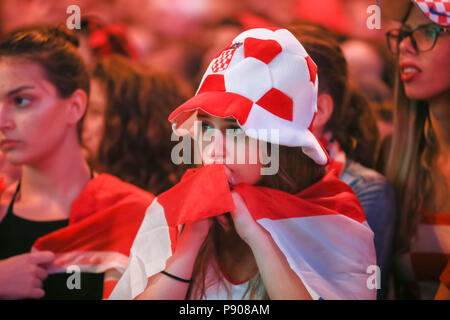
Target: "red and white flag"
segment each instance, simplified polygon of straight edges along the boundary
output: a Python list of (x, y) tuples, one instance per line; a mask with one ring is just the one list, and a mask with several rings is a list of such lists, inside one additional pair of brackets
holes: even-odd
[[(281, 191), (242, 184), (233, 187), (241, 195), (254, 219), (271, 234), (273, 239), (285, 256), (290, 266), (294, 270), (305, 285), (312, 297), (316, 299), (376, 299), (376, 290), (368, 288), (367, 281), (370, 275), (367, 271), (368, 267), (376, 264), (373, 233), (366, 222), (363, 211), (351, 188), (330, 173), (318, 182), (296, 195), (289, 194)], [(167, 260), (176, 249), (179, 228), (184, 224), (219, 215), (233, 210), (235, 207), (223, 165), (213, 164), (199, 169), (189, 170), (178, 184), (155, 199), (146, 211), (145, 217), (132, 246), (128, 266), (119, 282), (112, 293), (109, 299), (132, 299), (144, 291), (149, 277), (165, 269)]]
[(72, 266), (77, 266), (81, 272), (98, 273), (105, 273), (103, 297), (107, 298), (127, 266), (130, 249), (137, 232), (143, 220), (146, 209), (155, 197), (151, 194), (108, 174), (101, 174), (90, 181), (79, 196), (73, 202), (68, 226), (50, 233), (38, 239), (32, 247), (32, 251), (52, 251), (56, 257), (52, 264), (48, 266), (48, 273), (64, 273)]

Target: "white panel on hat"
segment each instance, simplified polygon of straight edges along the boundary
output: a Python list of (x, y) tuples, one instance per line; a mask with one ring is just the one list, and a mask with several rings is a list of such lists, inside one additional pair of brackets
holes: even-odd
[(266, 29), (260, 28), (248, 30), (242, 33), (233, 40), (232, 42), (243, 41), (248, 37), (256, 38), (265, 40), (270, 39), (276, 40), (281, 46), (283, 50), (287, 50), (294, 54), (298, 54), (306, 57), (307, 53), (303, 47), (300, 43), (289, 31), (285, 29), (281, 29), (274, 31)]
[(316, 112), (318, 111), (317, 107), (318, 89), (319, 80), (318, 78), (318, 74), (316, 74), (315, 81), (313, 97), (313, 102), (314, 112)]
[(298, 55), (294, 55), (285, 51), (283, 51), (274, 58), (268, 65), (272, 79), (273, 87), (281, 91), (293, 99), (297, 95), (299, 90), (303, 87), (305, 83), (310, 82), (310, 76), (306, 61), (304, 57)]
[(304, 127), (308, 128), (310, 125), (314, 115), (316, 108), (312, 106), (315, 102), (314, 95), (314, 91), (313, 84), (309, 81), (305, 83), (304, 82), (302, 87), (298, 90), (297, 95), (293, 98), (293, 121), (298, 124), (302, 125)]
[(256, 28), (249, 30), (245, 31), (236, 37), (233, 41), (233, 43), (239, 41), (244, 42), (245, 38), (249, 37), (266, 40), (267, 39), (273, 39), (274, 32), (270, 30), (262, 28)]
[(294, 54), (296, 54), (300, 55), (304, 57), (308, 56), (307, 52), (306, 51), (294, 35), (287, 30), (285, 29), (281, 29), (275, 31), (274, 37), (279, 43), (284, 51), (288, 51)]
[(276, 116), (267, 110), (256, 104), (253, 104), (252, 108), (247, 118), (247, 121), (242, 126), (247, 135), (249, 135), (254, 138), (259, 139), (260, 137), (248, 134), (251, 133), (259, 133), (261, 129), (269, 134), (262, 135), (268, 137), (270, 143), (270, 130), (278, 130), (279, 136), (279, 143), (288, 146), (303, 146), (309, 144), (303, 140), (303, 136), (299, 135), (299, 130), (305, 128), (295, 123)]
[[(285, 120), (274, 115), (256, 104), (254, 104), (248, 116), (246, 123), (242, 127), (247, 135), (255, 139), (266, 141), (273, 143), (275, 141), (271, 141), (272, 134), (271, 130), (279, 130), (276, 136), (279, 140), (276, 143), (287, 146), (294, 147), (302, 147), (303, 152), (313, 159), (317, 163), (323, 165), (327, 162), (326, 156), (313, 134), (306, 128), (290, 121)], [(259, 131), (263, 129), (265, 134), (261, 135), (264, 132)]]
[(268, 91), (272, 88), (272, 84), (268, 66), (259, 60), (249, 57), (237, 64), (231, 69), (227, 69), (225, 73), (225, 87), (227, 92), (232, 92), (243, 96), (253, 101), (257, 101)]

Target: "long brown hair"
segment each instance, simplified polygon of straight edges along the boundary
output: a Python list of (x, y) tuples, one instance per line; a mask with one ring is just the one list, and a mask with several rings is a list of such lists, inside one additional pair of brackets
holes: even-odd
[[(301, 148), (286, 147), (279, 145), (279, 171), (274, 175), (265, 175), (256, 185), (279, 190), (293, 194), (296, 194), (322, 179), (325, 174), (325, 168), (317, 164), (302, 152)], [(205, 283), (206, 273), (212, 259), (216, 259), (220, 265), (220, 255), (223, 250), (230, 246), (228, 240), (242, 241), (237, 234), (232, 220), (230, 215), (226, 214), (227, 220), (231, 230), (225, 231), (216, 218), (214, 220), (208, 235), (199, 252), (194, 266), (192, 278), (194, 284), (200, 286), (195, 293), (200, 298), (204, 297), (206, 290)], [(250, 279), (247, 289), (242, 296), (249, 294), (250, 299), (261, 293), (264, 300), (269, 298), (266, 291), (260, 293), (262, 282), (259, 272), (257, 275)], [(216, 271), (220, 282), (224, 280), (219, 270)], [(193, 289), (192, 284), (189, 289), (186, 297), (189, 298)], [(272, 150), (270, 145), (268, 150)]]
[(387, 165), (386, 175), (393, 185), (397, 195), (397, 224), (396, 251), (402, 253), (408, 250), (412, 238), (416, 233), (421, 216), (420, 211), (433, 193), (433, 184), (431, 178), (431, 168), (436, 158), (438, 151), (438, 144), (431, 124), (428, 105), (426, 101), (411, 100), (406, 97), (402, 82), (397, 69), (397, 76), (395, 86), (395, 98), (396, 108), (394, 114), (394, 129), (392, 139), (392, 143)]
[(93, 72), (93, 78), (99, 80), (106, 88), (107, 104), (105, 112), (105, 126), (98, 152), (98, 158), (93, 161), (95, 167), (98, 171), (110, 173), (126, 181), (155, 194), (159, 194), (173, 186), (180, 178), (185, 168), (174, 164), (170, 159), (171, 149), (176, 142), (171, 142), (172, 130), (168, 118), (171, 109), (185, 101), (185, 96), (181, 93), (175, 80), (168, 74), (160, 73), (137, 64), (124, 57), (116, 56), (111, 56), (99, 61)]

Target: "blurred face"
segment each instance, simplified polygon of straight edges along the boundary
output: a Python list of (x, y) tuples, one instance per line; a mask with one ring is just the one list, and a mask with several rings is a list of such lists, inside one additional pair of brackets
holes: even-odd
[(98, 79), (92, 79), (90, 84), (91, 86), (89, 102), (89, 106), (83, 123), (83, 130), (82, 135), (83, 145), (87, 148), (90, 155), (95, 158), (97, 157), (99, 146), (103, 136), (104, 126), (104, 119), (106, 107), (106, 91), (103, 84)]
[(357, 80), (362, 74), (376, 78), (382, 78), (384, 63), (382, 59), (373, 47), (372, 47), (367, 43), (357, 40), (348, 40), (341, 45), (342, 51), (348, 63), (349, 74), (351, 78)]
[[(201, 121), (202, 127), (203, 139), (201, 148), (202, 154), (202, 160), (204, 164), (221, 163), (225, 165), (228, 179), (231, 184), (235, 184), (244, 183), (253, 185), (261, 179), (261, 170), (262, 166), (259, 153), (258, 144), (257, 140), (247, 137), (233, 117), (223, 118), (215, 117), (199, 111), (197, 117), (197, 121)], [(241, 150), (241, 154), (244, 157), (238, 157)]]
[[(399, 62), (401, 73), (401, 77), (405, 88), (405, 92), (408, 97), (413, 99), (428, 100), (441, 94), (444, 93), (450, 89), (450, 33), (446, 32), (441, 32), (438, 36), (436, 44), (430, 51), (422, 52), (416, 52), (409, 37), (405, 37), (399, 45)], [(413, 29), (420, 25), (431, 23), (422, 13), (421, 11), (414, 6), (404, 26)]]
[(39, 65), (23, 58), (15, 57), (0, 57), (0, 146), (1, 150), (12, 164), (31, 164), (38, 161), (47, 156), (62, 143), (70, 130), (75, 130), (73, 125), (68, 124), (68, 101), (59, 97), (57, 90), (54, 85), (45, 79), (44, 72)]

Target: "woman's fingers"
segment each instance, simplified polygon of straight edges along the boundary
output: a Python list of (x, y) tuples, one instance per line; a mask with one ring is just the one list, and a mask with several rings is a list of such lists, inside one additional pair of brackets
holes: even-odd
[(230, 185), (231, 186), (233, 186), (235, 184), (235, 180), (232, 173), (230, 169), (225, 165), (224, 168), (225, 166), (225, 173), (227, 178)]
[(45, 269), (38, 266), (36, 272), (36, 276), (41, 280), (45, 280), (48, 276), (48, 274), (46, 270)]
[(29, 297), (32, 298), (38, 299), (44, 297), (45, 295), (45, 293), (43, 289), (39, 288), (36, 287), (31, 290), (30, 293)]
[(51, 262), (55, 259), (55, 255), (53, 252), (49, 251), (43, 251), (41, 252), (33, 252), (29, 254), (29, 259), (30, 259), (32, 263), (39, 264), (46, 264)]
[(35, 278), (34, 280), (33, 278), (33, 288), (42, 288), (42, 282), (39, 278)]

